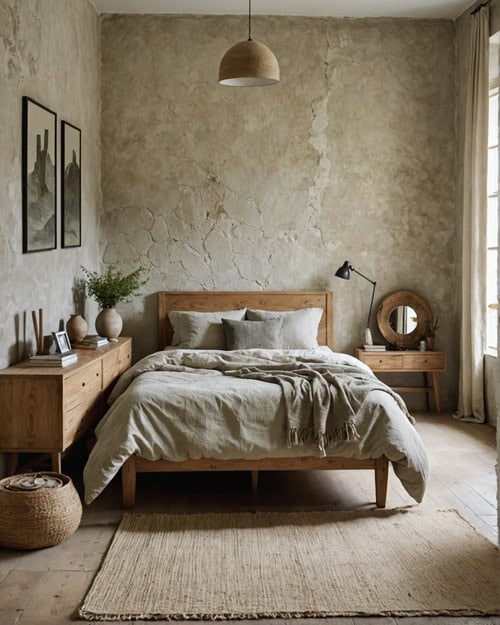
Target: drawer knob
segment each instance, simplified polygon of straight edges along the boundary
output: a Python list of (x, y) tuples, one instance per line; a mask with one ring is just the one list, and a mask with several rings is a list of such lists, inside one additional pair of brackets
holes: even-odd
[(84, 382), (82, 382), (82, 387), (85, 387), (86, 383)]
[(96, 372), (96, 377), (99, 377), (99, 372)]

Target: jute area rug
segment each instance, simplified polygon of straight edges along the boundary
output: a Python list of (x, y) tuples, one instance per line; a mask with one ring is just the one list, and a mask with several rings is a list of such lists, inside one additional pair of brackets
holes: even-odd
[(80, 616), (88, 620), (181, 619), (212, 619), (320, 617), (347, 615), (467, 615), (500, 614), (500, 550), (478, 533), (454, 511), (428, 512), (377, 511), (373, 512), (258, 513), (186, 515), (150, 514), (128, 514), (124, 516), (106, 556), (80, 611)]

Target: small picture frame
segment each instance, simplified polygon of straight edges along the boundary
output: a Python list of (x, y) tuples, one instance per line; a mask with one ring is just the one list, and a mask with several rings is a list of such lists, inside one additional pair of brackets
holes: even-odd
[(59, 352), (63, 354), (71, 351), (71, 346), (69, 338), (66, 331), (61, 331), (57, 332), (53, 332), (53, 335), (57, 344)]

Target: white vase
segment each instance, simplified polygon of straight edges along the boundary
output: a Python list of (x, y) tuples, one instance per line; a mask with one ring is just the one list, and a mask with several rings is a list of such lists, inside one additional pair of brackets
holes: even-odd
[(98, 315), (95, 322), (96, 331), (100, 335), (110, 339), (116, 339), (120, 334), (123, 326), (123, 322), (121, 317), (114, 308), (104, 308)]
[(365, 330), (365, 344), (368, 345), (373, 345), (373, 339), (372, 334), (370, 328), (367, 327)]

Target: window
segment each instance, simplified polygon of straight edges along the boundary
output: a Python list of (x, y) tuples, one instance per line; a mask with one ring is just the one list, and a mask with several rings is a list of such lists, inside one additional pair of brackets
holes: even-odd
[(499, 162), (499, 126), (498, 122), (499, 108), (499, 96), (500, 78), (498, 68), (498, 59), (500, 39), (500, 34), (496, 33), (490, 40), (490, 68), (488, 154), (487, 185), (487, 304), (487, 339), (486, 352), (497, 354), (497, 320), (498, 306), (497, 283), (498, 243)]

